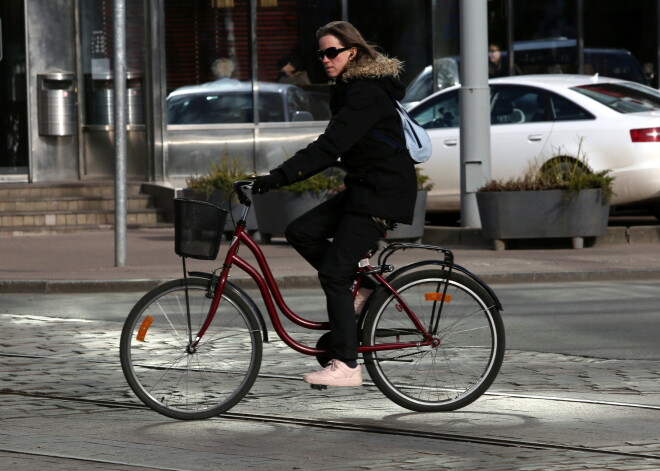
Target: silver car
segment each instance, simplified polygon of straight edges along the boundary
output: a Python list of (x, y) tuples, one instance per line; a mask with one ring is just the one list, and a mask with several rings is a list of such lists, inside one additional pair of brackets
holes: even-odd
[(168, 180), (175, 186), (183, 186), (187, 177), (207, 173), (210, 169), (211, 163), (225, 156), (242, 160), (246, 171), (260, 173), (273, 168), (318, 137), (324, 130), (330, 117), (329, 96), (324, 86), (316, 86), (309, 90), (290, 84), (258, 82), (258, 120), (254, 115), (252, 83), (230, 79), (222, 79), (209, 83), (182, 87), (172, 92), (167, 98), (167, 133), (168, 139), (167, 160)]
[[(172, 92), (167, 98), (168, 124), (202, 124), (253, 123), (254, 119), (252, 82), (248, 82), (231, 79), (221, 79), (216, 81), (197, 85), (181, 87)], [(259, 113), (258, 122), (287, 122), (325, 120), (329, 119), (329, 107), (321, 101), (319, 94), (312, 94), (295, 85), (266, 82), (258, 82)]]

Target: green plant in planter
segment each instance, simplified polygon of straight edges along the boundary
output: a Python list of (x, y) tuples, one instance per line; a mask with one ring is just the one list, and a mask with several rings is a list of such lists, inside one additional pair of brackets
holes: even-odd
[(288, 185), (282, 187), (278, 190), (298, 193), (311, 192), (318, 196), (322, 193), (327, 191), (334, 192), (339, 191), (343, 185), (343, 179), (337, 170), (329, 170), (331, 171), (322, 172), (315, 175), (304, 180)]
[[(326, 191), (340, 191), (343, 187), (343, 172), (338, 172), (334, 169), (326, 172), (322, 172), (302, 181), (282, 187), (281, 190), (289, 191), (297, 193), (302, 193), (307, 191), (311, 191), (317, 195)], [(418, 191), (430, 191), (434, 185), (429, 176), (422, 174), (420, 169), (416, 167), (417, 187)]]
[(216, 190), (218, 190), (227, 196), (233, 192), (233, 182), (240, 180), (246, 180), (249, 176), (245, 169), (241, 157), (231, 157), (225, 152), (217, 162), (211, 162), (211, 167), (209, 173), (199, 176), (189, 177), (186, 181), (188, 188), (196, 192), (202, 193), (208, 197)]
[(613, 194), (613, 185), (614, 177), (609, 175), (610, 169), (597, 172), (592, 172), (589, 168), (586, 157), (582, 154), (580, 141), (577, 158), (571, 158), (560, 155), (553, 157), (541, 166), (537, 164), (530, 166), (529, 170), (521, 177), (512, 178), (505, 180), (491, 180), (476, 191), (481, 192), (530, 191), (559, 190), (568, 190), (572, 193), (587, 189), (600, 189), (604, 202), (608, 202)]
[(417, 180), (417, 191), (429, 191), (433, 189), (434, 185), (429, 176), (422, 173), (419, 167), (415, 168)]
[(284, 235), (288, 224), (304, 213), (310, 210), (341, 189), (343, 184), (341, 172), (336, 169), (331, 169), (290, 185), (284, 186), (277, 190), (268, 192), (262, 195), (253, 195), (253, 200), (258, 229), (263, 243), (269, 243), (272, 237), (278, 237)]

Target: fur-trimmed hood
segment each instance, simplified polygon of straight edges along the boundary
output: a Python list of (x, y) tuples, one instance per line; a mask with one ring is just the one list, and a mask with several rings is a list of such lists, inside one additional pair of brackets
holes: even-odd
[(373, 59), (367, 56), (363, 56), (356, 60), (348, 63), (344, 72), (341, 77), (342, 82), (349, 82), (353, 80), (362, 79), (398, 78), (403, 70), (403, 63), (395, 58), (390, 58), (379, 53), (375, 59)]
[(345, 182), (347, 189), (343, 196), (336, 196), (334, 210), (368, 215), (406, 224), (412, 224), (417, 188), (414, 166), (406, 151), (396, 149), (371, 133), (372, 128), (398, 142), (404, 141), (399, 116), (391, 99), (399, 100), (405, 96), (405, 88), (398, 76), (401, 70), (401, 62), (380, 55), (373, 59), (363, 58), (353, 61), (331, 88), (330, 103), (332, 118), (322, 135), (282, 164), (279, 168), (283, 173), (288, 183), (299, 181), (335, 164), (339, 157), (346, 171)]

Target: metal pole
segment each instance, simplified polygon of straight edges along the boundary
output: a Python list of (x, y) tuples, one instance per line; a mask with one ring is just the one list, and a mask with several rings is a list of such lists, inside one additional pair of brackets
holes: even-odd
[(148, 0), (145, 9), (145, 29), (147, 33), (147, 45), (145, 49), (146, 62), (145, 73), (145, 110), (151, 110), (145, 114), (145, 126), (148, 150), (149, 166), (148, 177), (149, 181), (164, 181), (166, 172), (164, 166), (167, 159), (166, 130), (166, 104), (165, 99), (167, 94), (164, 28), (164, 0)]
[(260, 133), (259, 98), (259, 82), (258, 75), (259, 71), (258, 60), (258, 46), (257, 23), (257, 0), (250, 0), (249, 5), (250, 9), (249, 13), (250, 35), (250, 51), (251, 73), (253, 101), (253, 120), (254, 124), (253, 145), (253, 169), (256, 171), (258, 167), (258, 157)]
[(126, 80), (125, 21), (126, 15), (125, 0), (114, 0), (114, 130), (115, 152), (115, 267), (125, 266), (126, 260), (126, 146)]
[(508, 56), (508, 69), (510, 75), (516, 75), (515, 64), (514, 37), (513, 17), (514, 13), (513, 4), (513, 0), (507, 0), (506, 7), (506, 24)]
[(577, 18), (577, 40), (578, 74), (584, 74), (585, 68), (584, 45), (584, 0), (577, 0), (577, 4), (576, 6), (577, 10), (576, 14)]
[(476, 198), (476, 190), (490, 179), (490, 116), (488, 76), (488, 68), (485, 56), (488, 46), (487, 0), (460, 0), (460, 27), (461, 61), (463, 68), (462, 86), (459, 91), (460, 121), (461, 194), (461, 227), (481, 228)]
[(656, 9), (656, 42), (655, 46), (657, 51), (656, 62), (654, 69), (655, 76), (654, 79), (654, 83), (651, 83), (651, 86), (656, 86), (654, 87), (660, 88), (660, 0), (657, 0)]

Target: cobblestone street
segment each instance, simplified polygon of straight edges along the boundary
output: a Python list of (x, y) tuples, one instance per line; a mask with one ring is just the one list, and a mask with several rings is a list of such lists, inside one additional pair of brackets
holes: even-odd
[[(141, 406), (124, 381), (118, 357), (119, 322), (6, 315), (0, 316), (3, 329), (1, 348), (1, 416), (3, 425), (0, 460), (13, 469), (32, 469), (36, 463), (47, 463), (50, 469), (129, 469), (127, 464), (165, 469), (385, 469), (556, 470), (597, 469), (634, 470), (657, 469), (660, 462), (660, 400), (657, 385), (660, 375), (658, 362), (591, 359), (562, 355), (508, 351), (501, 373), (487, 394), (470, 406), (457, 412), (437, 414), (409, 413), (390, 402), (374, 387), (312, 391), (298, 379), (310, 368), (310, 361), (301, 361), (279, 340), (266, 344), (261, 373), (250, 394), (226, 416), (203, 421), (177, 423)], [(498, 446), (477, 441), (484, 438), (513, 441), (519, 445)], [(533, 443), (553, 444), (554, 449), (534, 448)], [(288, 419), (316, 422), (307, 424), (287, 423)], [(378, 426), (378, 434), (361, 429)], [(576, 451), (573, 447), (586, 447), (590, 451)], [(657, 456), (648, 460), (634, 455)], [(433, 433), (450, 434), (453, 440)], [(342, 466), (323, 464), (334, 460)]]

